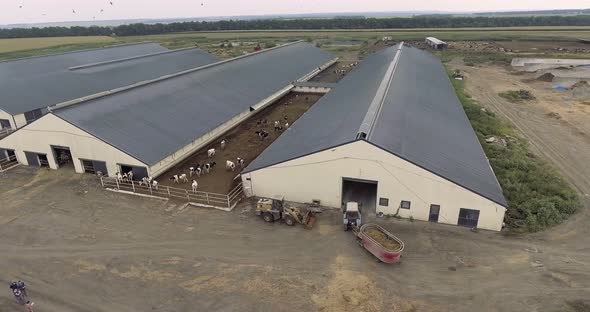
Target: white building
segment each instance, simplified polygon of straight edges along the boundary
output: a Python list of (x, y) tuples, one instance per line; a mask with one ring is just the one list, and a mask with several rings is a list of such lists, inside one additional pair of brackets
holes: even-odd
[(425, 43), (427, 43), (431, 48), (436, 49), (443, 49), (447, 47), (448, 45), (447, 43), (434, 37), (428, 37), (425, 39)]
[(501, 229), (507, 203), (479, 142), (458, 100), (441, 62), (428, 53), (402, 44), (377, 53), (366, 59), (296, 122), (243, 171), (242, 178), (246, 194), (263, 197), (284, 196), (286, 200), (298, 202), (320, 201), (320, 205), (338, 207), (351, 200), (362, 203), (363, 213), (394, 215), (407, 218), (495, 230)]
[(13, 133), (0, 141), (0, 149), (16, 155), (19, 163), (34, 166), (47, 166), (53, 169), (60, 168), (60, 154), (73, 160), (74, 170), (79, 173), (100, 171), (108, 175), (132, 170), (138, 179), (148, 175), (156, 177), (238, 124), (292, 90), (294, 81), (308, 79), (336, 61), (335, 57), (303, 42), (296, 42), (244, 56), (214, 63), (112, 91), (51, 108), (49, 113)]

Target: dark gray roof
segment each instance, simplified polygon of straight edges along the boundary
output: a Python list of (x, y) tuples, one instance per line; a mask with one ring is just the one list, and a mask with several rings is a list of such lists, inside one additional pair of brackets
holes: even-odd
[(301, 42), (206, 67), (192, 72), (83, 103), (54, 110), (54, 114), (90, 133), (149, 165), (154, 164), (242, 112), (285, 87), (293, 81), (300, 78), (335, 57), (306, 43)]
[(350, 73), (338, 82), (338, 86), (334, 88), (316, 103), (244, 170), (247, 172), (256, 170), (274, 164), (306, 155), (335, 146), (354, 141), (360, 126), (380, 83), (383, 79), (388, 65), (393, 59), (395, 55), (395, 49), (385, 49), (368, 57)]
[[(380, 110), (366, 140), (371, 143), (431, 172), (466, 188), (503, 206), (508, 205), (480, 144), (464, 112), (440, 60), (428, 53), (411, 47), (404, 46)], [(387, 68), (397, 52), (395, 46), (370, 56), (297, 121), (253, 162), (244, 171), (249, 172), (356, 140), (359, 129), (380, 84), (386, 77)]]
[[(0, 109), (15, 114), (54, 105), (63, 102), (143, 81), (216, 62), (218, 58), (198, 49), (185, 49), (174, 51), (166, 50), (155, 44), (143, 44), (53, 56), (37, 58), (12, 62), (0, 63), (0, 92), (2, 98)], [(37, 63), (48, 71), (42, 71), (30, 67)], [(94, 63), (94, 66), (82, 67), (75, 69), (71, 67)], [(29, 72), (24, 75), (16, 74), (19, 68)], [(4, 72), (4, 67), (9, 68), (8, 72)], [(56, 64), (48, 64), (54, 59)], [(7, 75), (13, 71), (14, 76)], [(156, 52), (146, 55), (145, 52)], [(54, 67), (57, 63), (61, 67)], [(138, 53), (133, 55), (129, 53)]]

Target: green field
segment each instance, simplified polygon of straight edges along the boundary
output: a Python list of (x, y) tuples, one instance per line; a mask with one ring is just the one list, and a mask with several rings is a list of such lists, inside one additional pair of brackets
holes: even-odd
[(404, 40), (408, 41), (421, 40), (428, 36), (434, 36), (440, 39), (449, 41), (470, 40), (491, 40), (500, 41), (515, 40), (538, 41), (573, 41), (583, 38), (590, 38), (590, 28), (585, 27), (577, 29), (569, 28), (565, 30), (550, 28), (508, 29), (472, 29), (434, 30), (396, 30), (374, 31), (259, 31), (219, 32), (199, 32), (143, 36), (122, 37), (117, 39), (125, 41), (156, 41), (171, 47), (177, 47), (185, 45), (203, 43), (211, 41), (232, 40), (282, 40), (303, 39), (344, 41), (357, 40), (379, 39), (385, 36), (390, 36), (397, 41)]
[[(86, 37), (29, 38), (23, 39), (0, 39), (0, 60), (14, 58), (65, 52), (75, 50), (100, 47), (106, 45), (147, 41), (157, 42), (168, 48), (174, 49), (196, 45), (205, 49), (217, 48), (222, 41), (253, 41), (265, 43), (277, 43), (299, 39), (327, 42), (334, 41), (359, 41), (359, 43), (369, 40), (377, 40), (385, 36), (389, 36), (396, 41), (411, 41), (422, 40), (428, 36), (434, 36), (447, 41), (511, 41), (515, 40), (524, 41), (576, 41), (581, 38), (590, 38), (590, 27), (515, 27), (513, 28), (484, 28), (432, 29), (359, 30), (283, 31), (230, 31), (208, 32), (194, 32), (159, 35), (120, 37), (106, 37), (102, 36)], [(238, 49), (229, 52), (230, 56), (239, 55), (242, 51)]]

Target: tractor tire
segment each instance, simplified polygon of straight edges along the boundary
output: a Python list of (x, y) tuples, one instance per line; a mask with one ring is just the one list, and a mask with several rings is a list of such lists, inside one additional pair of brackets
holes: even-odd
[(344, 224), (344, 228), (343, 228), (345, 232), (348, 231), (349, 228), (347, 224)]
[(262, 217), (265, 222), (274, 222), (274, 217), (271, 213), (267, 212), (265, 212)]
[(289, 216), (285, 216), (284, 220), (287, 225), (290, 226), (294, 226), (295, 224), (295, 219), (293, 217)]

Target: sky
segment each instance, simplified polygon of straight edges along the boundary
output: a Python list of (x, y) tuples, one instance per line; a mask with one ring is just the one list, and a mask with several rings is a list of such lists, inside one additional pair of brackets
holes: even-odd
[(199, 17), (253, 15), (314, 13), (347, 12), (416, 11), (459, 11), (464, 12), (483, 11), (530, 10), (555, 9), (573, 9), (590, 8), (590, 0), (490, 0), (486, 1), (476, 0), (316, 0), (0, 0), (0, 24), (52, 22), (69, 21), (153, 18)]

